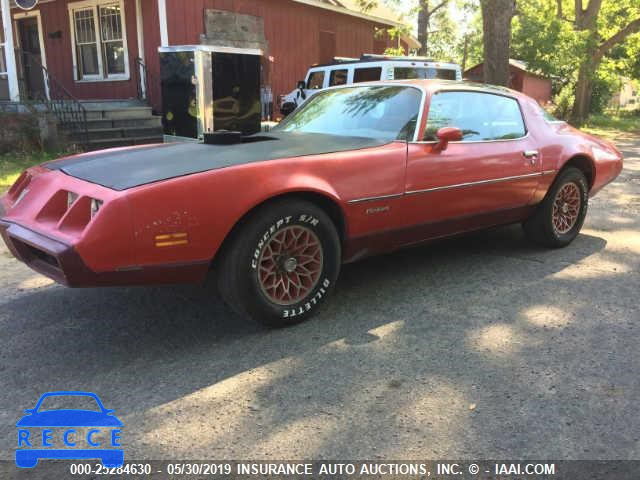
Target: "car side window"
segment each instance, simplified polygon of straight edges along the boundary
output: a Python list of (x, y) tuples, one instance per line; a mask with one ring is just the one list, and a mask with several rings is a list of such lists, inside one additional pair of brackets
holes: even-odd
[(376, 81), (380, 80), (382, 71), (382, 67), (371, 67), (369, 68), (356, 68), (354, 72), (354, 78), (353, 83), (365, 82), (372, 81)]
[(486, 102), (488, 109), (488, 117), (490, 124), (491, 139), (496, 140), (501, 140), (516, 139), (525, 136), (526, 131), (521, 111), (517, 100), (512, 98), (498, 95), (486, 95)]
[(332, 70), (330, 74), (329, 82), (329, 86), (342, 85), (347, 84), (347, 79), (348, 69), (340, 69), (338, 70)]
[(463, 134), (463, 141), (485, 141), (515, 139), (525, 136), (526, 130), (520, 109), (517, 100), (510, 97), (488, 93), (467, 91), (447, 91), (443, 92), (436, 92), (431, 98), (427, 123), (423, 141), (436, 141), (438, 129), (449, 126), (459, 128)]
[(307, 84), (307, 89), (322, 89), (324, 80), (324, 71), (311, 72)]

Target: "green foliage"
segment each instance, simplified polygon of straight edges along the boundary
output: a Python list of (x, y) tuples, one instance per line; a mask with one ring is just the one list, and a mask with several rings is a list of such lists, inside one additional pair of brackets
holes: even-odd
[(551, 109), (554, 116), (563, 120), (568, 120), (571, 113), (571, 110), (575, 99), (574, 84), (568, 84), (563, 87), (560, 90), (553, 99), (554, 107)]
[(575, 84), (577, 71), (584, 51), (580, 34), (574, 31), (570, 23), (556, 17), (556, 5), (554, 1), (548, 0), (532, 0), (527, 2), (519, 2), (518, 7), (518, 14), (514, 19), (512, 27), (511, 57), (525, 62), (532, 71), (538, 71), (552, 79), (553, 91), (557, 95), (565, 86)]
[(625, 112), (617, 115), (612, 113), (598, 114), (591, 115), (585, 124), (581, 126), (581, 130), (591, 134), (619, 141), (624, 133), (636, 136), (640, 133), (640, 109), (630, 112)]
[[(514, 20), (511, 47), (512, 57), (527, 63), (529, 68), (551, 78), (557, 115), (562, 118), (567, 118), (574, 98), (573, 90), (577, 80), (577, 72), (582, 62), (586, 61), (600, 43), (617, 32), (632, 20), (640, 15), (640, 3), (635, 0), (604, 0), (600, 14), (597, 21), (598, 31), (595, 36), (586, 31), (578, 30), (573, 22), (575, 18), (574, 1), (562, 1), (562, 18), (558, 17), (557, 4), (556, 0), (530, 0), (525, 2), (518, 2), (518, 14)], [(638, 79), (640, 72), (640, 34), (634, 34), (608, 52), (593, 74), (593, 83), (591, 91), (591, 111), (595, 113), (603, 111), (613, 94), (620, 86), (620, 75)]]
[(50, 152), (38, 152), (33, 154), (15, 153), (11, 153), (0, 155), (0, 193), (2, 193), (13, 185), (21, 173), (29, 167), (43, 163), (56, 157), (59, 154)]
[[(462, 64), (465, 51), (465, 36), (467, 47), (467, 54), (466, 69), (482, 61), (483, 54), (482, 45), (482, 23), (478, 0), (448, 0), (446, 5), (438, 9), (431, 18), (428, 31), (427, 55), (435, 59), (451, 61)], [(378, 0), (378, 4), (383, 4), (395, 11), (399, 11), (409, 3), (410, 7), (405, 13), (403, 19), (407, 27), (384, 29), (390, 38), (395, 38), (399, 35), (412, 34), (416, 35), (416, 28), (419, 9), (419, 0), (412, 0), (408, 2), (404, 0)], [(361, 7), (371, 9), (376, 0), (360, 0)], [(388, 49), (385, 53), (392, 54), (398, 54), (403, 53), (396, 47)], [(439, 4), (440, 0), (433, 0), (429, 3), (431, 8)]]

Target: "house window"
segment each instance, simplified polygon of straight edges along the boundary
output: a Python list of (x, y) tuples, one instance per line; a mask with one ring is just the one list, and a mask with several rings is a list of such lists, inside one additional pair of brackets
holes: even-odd
[(73, 44), (76, 80), (91, 81), (128, 79), (129, 75), (124, 14), (122, 1), (115, 2), (109, 1), (92, 0), (92, 1), (73, 3), (69, 4), (71, 25), (75, 40)]

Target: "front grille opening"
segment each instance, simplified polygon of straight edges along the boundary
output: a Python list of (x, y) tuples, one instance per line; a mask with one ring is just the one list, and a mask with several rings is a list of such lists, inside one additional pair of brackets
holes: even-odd
[(30, 245), (26, 245), (30, 253), (36, 258), (45, 262), (46, 263), (58, 268), (60, 267), (58, 260), (53, 256), (45, 252)]

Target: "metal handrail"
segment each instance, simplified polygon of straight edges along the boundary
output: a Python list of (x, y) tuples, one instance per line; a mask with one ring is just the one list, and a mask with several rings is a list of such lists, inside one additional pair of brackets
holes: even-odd
[[(134, 60), (137, 90), (138, 90), (138, 99), (147, 105), (152, 107), (153, 115), (161, 115), (162, 111), (161, 105), (156, 103), (158, 98), (160, 98), (160, 93), (161, 83), (142, 58), (135, 56)], [(155, 98), (155, 102), (151, 100)]]
[(139, 57), (135, 57), (134, 60), (137, 90), (137, 98), (141, 101), (145, 102), (149, 99), (149, 95), (148, 86), (149, 88), (148, 76), (149, 74), (146, 65), (143, 60)]
[(44, 105), (48, 111), (56, 116), (61, 127), (79, 139), (79, 144), (86, 149), (88, 145), (88, 133), (87, 112), (83, 105), (54, 77), (50, 74), (47, 68), (43, 66), (39, 59), (33, 54), (16, 48), (16, 56), (21, 62), (25, 56), (29, 58), (29, 62), (42, 70), (45, 91), (34, 97), (28, 94), (24, 78), (19, 78), (19, 89), (21, 102), (33, 110), (37, 110), (37, 105)]

